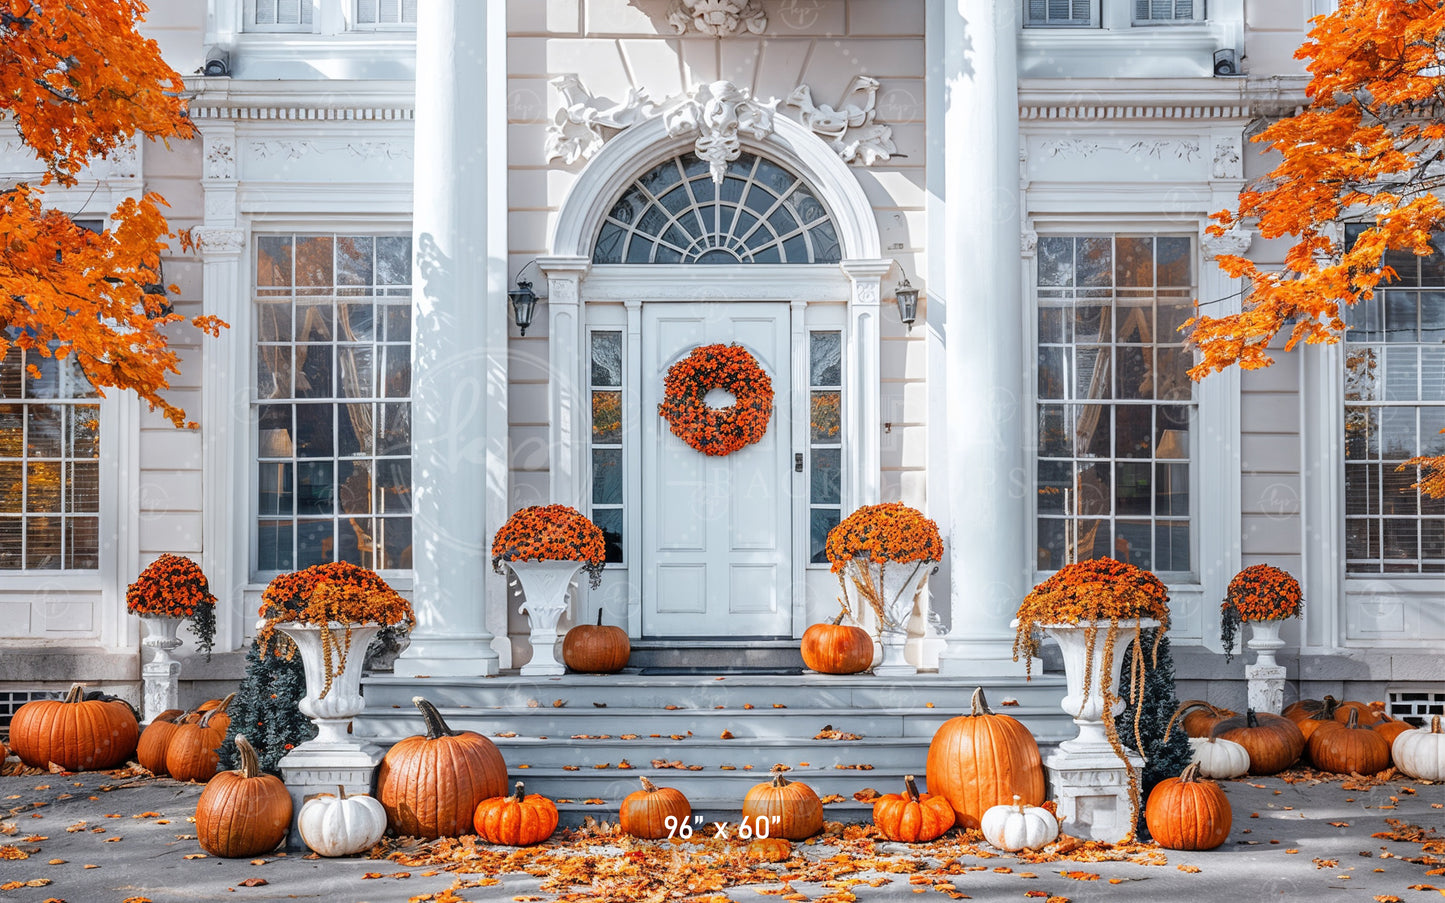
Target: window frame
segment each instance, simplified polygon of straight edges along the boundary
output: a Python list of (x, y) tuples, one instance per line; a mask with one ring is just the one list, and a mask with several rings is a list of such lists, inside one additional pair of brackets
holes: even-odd
[[(1060, 29), (1075, 30), (1100, 27), (1102, 22), (1102, 5), (1108, 0), (1089, 0), (1089, 15), (1087, 21), (1070, 17), (1066, 19), (1052, 19), (1046, 11), (1044, 20), (1031, 19), (1029, 9), (1031, 0), (1022, 0), (1023, 4), (1021, 23), (1024, 28), (1035, 29)], [(1066, 0), (1072, 4), (1075, 0)]]
[[(629, 422), (629, 397), (635, 397), (636, 390), (630, 378), (633, 369), (629, 366), (630, 349), (626, 325), (589, 324), (586, 331), (587, 340), (584, 370), (586, 377), (584, 385), (588, 394), (588, 429), (585, 495), (588, 517), (592, 518), (599, 505), (604, 510), (620, 511), (622, 529), (618, 560), (605, 560), (604, 568), (625, 570), (631, 562), (636, 537), (631, 536), (631, 508), (629, 504), (632, 475), (630, 461), (638, 436), (636, 424)], [(599, 385), (592, 380), (593, 344), (595, 337), (601, 334), (617, 335), (620, 354), (620, 380), (617, 386)], [(617, 503), (599, 503), (595, 501), (595, 452), (600, 448), (604, 450), (617, 450), (620, 470), (621, 501)], [(596, 443), (594, 428), (594, 398), (598, 391), (617, 392), (620, 404), (617, 442)]]
[[(1155, 19), (1151, 17), (1140, 18), (1137, 13), (1139, 2), (1150, 2), (1150, 0), (1131, 0), (1130, 20), (1133, 27), (1175, 27), (1193, 25), (1209, 21), (1207, 0), (1188, 0), (1192, 5), (1192, 14), (1188, 17), (1181, 17), (1177, 16)], [(1182, 0), (1169, 0), (1176, 5)]]

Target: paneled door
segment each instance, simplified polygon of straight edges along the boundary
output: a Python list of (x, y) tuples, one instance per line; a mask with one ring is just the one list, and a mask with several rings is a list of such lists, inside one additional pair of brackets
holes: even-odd
[[(792, 518), (790, 418), (791, 352), (788, 305), (782, 302), (692, 304), (658, 303), (643, 305), (641, 395), (642, 455), (642, 633), (647, 636), (784, 636), (792, 633)], [(657, 411), (667, 370), (696, 346), (713, 343), (742, 344), (772, 380), (774, 411), (763, 439), (726, 456), (709, 456), (695, 450), (674, 435)], [(708, 399), (718, 407), (732, 403), (731, 397), (715, 390)]]

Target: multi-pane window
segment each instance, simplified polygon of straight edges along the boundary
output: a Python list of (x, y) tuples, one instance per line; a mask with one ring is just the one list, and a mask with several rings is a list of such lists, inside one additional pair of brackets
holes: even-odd
[[(96, 393), (71, 357), (60, 360), (12, 346), (0, 362), (0, 570), (98, 569), (100, 541), (99, 516), (100, 409)], [(33, 378), (29, 367), (38, 369), (40, 378)]]
[(618, 331), (593, 331), (590, 340), (590, 388), (592, 419), (591, 430), (592, 520), (603, 532), (606, 548), (606, 562), (623, 562), (623, 547), (625, 487), (623, 433), (624, 358), (622, 333)]
[(411, 476), (411, 238), (406, 235), (285, 235), (258, 236), (255, 281), (256, 353), (253, 390), (256, 431), (256, 569), (261, 572), (286, 571), (337, 559), (376, 569), (410, 569), (412, 561)]
[(1193, 571), (1191, 515), (1191, 454), (1196, 407), (1188, 369), (1192, 362), (1178, 329), (1192, 313), (1195, 250), (1188, 237), (1098, 235), (1042, 237), (1038, 245), (1037, 306), (1037, 567), (1051, 571), (1067, 563), (1109, 556), (1153, 571), (1182, 573)]
[(1346, 568), (1348, 573), (1445, 573), (1445, 500), (1428, 497), (1413, 486), (1420, 478), (1417, 467), (1398, 469), (1407, 458), (1445, 454), (1445, 346), (1445, 237), (1435, 237), (1436, 253), (1421, 258), (1410, 252), (1390, 252), (1384, 261), (1398, 276), (1368, 300), (1358, 302), (1343, 313), (1349, 327), (1345, 341), (1345, 506)]
[(415, 26), (417, 19), (417, 10), (418, 0), (356, 0), (356, 24), (363, 27)]
[(842, 421), (842, 336), (840, 331), (811, 331), (809, 335), (809, 501), (810, 563), (826, 563), (825, 543), (829, 531), (839, 523), (841, 515)]
[(1135, 24), (1161, 24), (1191, 22), (1204, 18), (1205, 0), (1134, 0), (1133, 20)]
[(1026, 16), (1025, 24), (1031, 26), (1066, 26), (1073, 27), (1098, 25), (1097, 0), (1026, 0), (1025, 7)]
[(708, 163), (691, 152), (653, 167), (630, 186), (608, 212), (594, 248), (593, 263), (724, 264), (749, 263), (836, 263), (842, 258), (839, 240), (832, 218), (818, 197), (799, 177), (768, 160), (745, 152), (730, 164), (721, 185), (714, 183)]
[(313, 0), (246, 0), (246, 30), (292, 32), (311, 32), (313, 28)]

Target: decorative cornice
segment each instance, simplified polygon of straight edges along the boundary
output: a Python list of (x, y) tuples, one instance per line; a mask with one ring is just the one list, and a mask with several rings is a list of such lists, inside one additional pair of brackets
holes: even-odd
[(245, 234), (244, 230), (228, 227), (200, 226), (191, 228), (191, 237), (203, 255), (237, 255), (245, 250)]
[(667, 14), (668, 21), (677, 36), (686, 33), (690, 26), (702, 33), (715, 37), (736, 35), (743, 29), (753, 34), (763, 34), (768, 24), (766, 13), (760, 0), (671, 0)]
[(414, 110), (409, 107), (338, 107), (259, 105), (206, 105), (192, 104), (189, 111), (191, 119), (200, 120), (321, 121), (411, 121), (414, 117)]
[(1201, 237), (1201, 244), (1206, 254), (1212, 257), (1222, 254), (1240, 256), (1251, 246), (1255, 233), (1251, 230), (1240, 226), (1236, 223), (1218, 236), (1207, 232), (1203, 233)]
[(1160, 119), (1180, 120), (1195, 119), (1248, 119), (1254, 115), (1249, 104), (1208, 105), (1134, 105), (1074, 104), (1067, 103), (1058, 105), (1042, 104), (1020, 105), (1019, 118), (1027, 121), (1050, 120), (1093, 120)]

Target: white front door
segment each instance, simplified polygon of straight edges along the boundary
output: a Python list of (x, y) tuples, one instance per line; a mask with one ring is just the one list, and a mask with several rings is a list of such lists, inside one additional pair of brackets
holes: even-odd
[[(789, 308), (786, 303), (643, 304), (641, 397), (643, 510), (642, 634), (646, 636), (786, 636), (792, 633), (791, 363)], [(725, 456), (705, 456), (677, 438), (657, 411), (667, 370), (696, 346), (715, 343), (738, 344), (750, 351), (771, 380), (774, 396), (773, 416), (762, 440)]]

